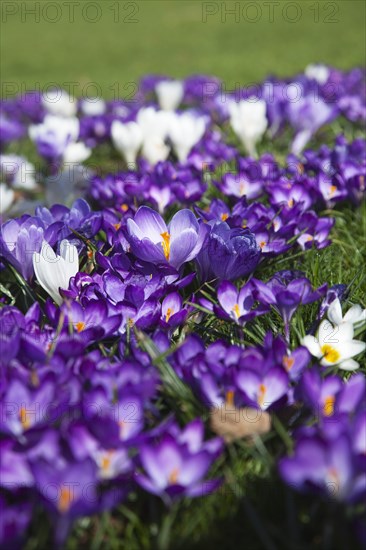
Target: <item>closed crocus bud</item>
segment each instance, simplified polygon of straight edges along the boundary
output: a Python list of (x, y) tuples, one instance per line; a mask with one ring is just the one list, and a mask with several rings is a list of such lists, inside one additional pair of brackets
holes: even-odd
[(185, 114), (172, 116), (170, 124), (169, 136), (173, 144), (174, 149), (180, 162), (185, 162), (191, 150), (200, 140), (205, 133), (206, 125), (203, 117), (196, 117), (188, 113)]
[(3, 183), (0, 183), (0, 214), (2, 214), (8, 210), (11, 206), (14, 200), (15, 195), (13, 190)]
[(77, 164), (81, 163), (87, 159), (91, 154), (91, 149), (87, 147), (82, 141), (77, 143), (72, 143), (68, 144), (64, 152), (63, 158), (64, 164)]
[(170, 153), (170, 149), (165, 143), (159, 136), (154, 136), (148, 139), (143, 143), (142, 153), (145, 159), (152, 165), (165, 161)]
[(132, 121), (127, 123), (123, 123), (119, 121), (113, 121), (111, 128), (111, 134), (114, 146), (124, 158), (127, 164), (134, 164), (139, 150), (142, 144), (143, 136), (141, 128), (137, 123)]
[(160, 81), (155, 87), (155, 89), (161, 109), (165, 110), (169, 110), (173, 111), (178, 107), (182, 100), (184, 93), (184, 87), (183, 82), (179, 81)]
[(305, 69), (304, 73), (307, 78), (311, 80), (315, 80), (318, 84), (322, 85), (327, 82), (330, 74), (330, 70), (326, 65), (320, 64), (309, 64)]
[(261, 139), (267, 127), (268, 123), (266, 115), (266, 102), (255, 98), (250, 98), (247, 100), (242, 100), (239, 102), (233, 102), (229, 104), (230, 117), (230, 121), (233, 129), (244, 145), (250, 155), (255, 156), (256, 152), (255, 147), (256, 143)]
[(45, 108), (50, 114), (62, 117), (72, 117), (76, 115), (77, 109), (77, 103), (76, 99), (70, 96), (65, 90), (59, 89), (53, 89), (42, 95), (42, 104)]
[(70, 279), (76, 275), (79, 269), (79, 261), (77, 248), (66, 240), (62, 240), (60, 244), (60, 256), (55, 254), (51, 246), (45, 241), (43, 241), (40, 253), (33, 253), (33, 266), (36, 277), (39, 283), (44, 289), (54, 300), (59, 306), (63, 301), (58, 289), (68, 289)]
[(249, 229), (234, 228), (230, 228), (228, 224), (224, 222), (216, 222), (212, 227), (204, 246), (197, 258), (201, 273), (201, 278), (205, 280), (216, 277), (220, 279), (233, 280), (247, 275), (255, 270), (260, 258), (261, 250), (256, 241), (255, 236)]
[(171, 121), (171, 112), (159, 111), (151, 107), (145, 107), (140, 109), (137, 115), (136, 120), (142, 131), (144, 142), (156, 137), (160, 137), (161, 140), (165, 140), (168, 134)]

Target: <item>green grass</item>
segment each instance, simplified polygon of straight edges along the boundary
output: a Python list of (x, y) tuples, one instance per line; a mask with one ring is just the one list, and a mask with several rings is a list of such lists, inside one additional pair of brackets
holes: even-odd
[[(322, 61), (345, 69), (365, 63), (365, 28), (365, 3), (361, 0), (336, 0), (332, 2), (304, 0), (297, 0), (298, 12), (287, 1), (281, 0), (274, 5), (273, 17), (266, 2), (258, 1), (258, 19), (255, 23), (256, 13), (250, 2), (246, 2), (153, 1), (128, 2), (115, 0), (93, 2), (100, 5), (99, 21), (95, 23), (89, 21), (97, 15), (92, 7), (83, 13), (87, 0), (75, 3), (74, 22), (69, 21), (69, 9), (62, 0), (58, 0), (59, 14), (53, 7), (43, 8), (52, 2), (25, 2), (1, 2), (2, 15), (1, 50), (1, 78), (9, 87), (3, 86), (3, 94), (23, 88), (45, 87), (51, 83), (74, 87), (78, 94), (93, 92), (93, 88), (84, 88), (88, 82), (95, 82), (105, 97), (113, 97), (117, 91), (126, 96), (133, 91), (135, 82), (144, 74), (155, 72), (180, 77), (199, 72), (217, 75), (223, 79), (227, 87), (255, 82), (272, 72), (281, 76), (291, 75), (301, 70), (310, 62)], [(35, 15), (24, 12), (24, 4), (30, 12), (36, 3), (40, 6), (40, 21), (35, 23)], [(222, 3), (229, 10), (238, 5), (240, 9), (238, 22), (221, 7)], [(217, 14), (204, 18), (207, 3), (219, 10)], [(18, 12), (13, 15), (6, 15), (9, 3)], [(118, 5), (119, 11), (118, 23), (113, 21)], [(292, 23), (287, 20), (296, 18), (298, 13), (299, 20)], [(59, 21), (53, 23), (49, 20), (58, 17)], [(136, 23), (127, 21), (136, 19)]]
[[(2, 2), (1, 73), (4, 93), (56, 83), (68, 88), (68, 83), (76, 83), (75, 92), (79, 96), (88, 82), (96, 82), (104, 97), (111, 98), (118, 89), (123, 96), (134, 89), (132, 84), (145, 74), (155, 72), (181, 77), (198, 72), (214, 74), (222, 78), (228, 87), (257, 81), (272, 73), (282, 76), (294, 74), (310, 62), (321, 61), (346, 69), (364, 63), (364, 27), (365, 5), (362, 1), (313, 2), (309, 0), (297, 0), (303, 15), (297, 23), (288, 23), (281, 14), (288, 2), (281, 1), (275, 12), (274, 22), (269, 21), (268, 6), (258, 1), (262, 11), (261, 20), (253, 24), (241, 18), (237, 24), (229, 14), (223, 23), (219, 13), (202, 22), (202, 2), (138, 1), (137, 24), (123, 21), (133, 9), (120, 1), (120, 21), (114, 24), (112, 6), (116, 10), (117, 1), (99, 1), (102, 17), (95, 25), (82, 19), (81, 10), (86, 0), (75, 7), (75, 22), (69, 23), (63, 0), (57, 0), (63, 12), (60, 21), (53, 24), (42, 19), (38, 24), (29, 13), (24, 23), (21, 18), (21, 2)], [(132, 550), (155, 548), (197, 550), (218, 548), (225, 550), (244, 548), (251, 550), (307, 550), (311, 548), (342, 550), (350, 546), (344, 526), (344, 517), (336, 506), (321, 506), (316, 499), (299, 497), (288, 490), (277, 479), (274, 460), (286, 450), (280, 431), (275, 430), (253, 445), (241, 442), (230, 445), (213, 473), (223, 475), (225, 483), (222, 490), (204, 500), (184, 501), (168, 512), (156, 497), (134, 492), (126, 502), (111, 513), (84, 519), (77, 523), (67, 545), (69, 550), (78, 548)], [(339, 207), (330, 214), (336, 217), (336, 225), (332, 232), (333, 243), (328, 249), (284, 256), (262, 268), (258, 276), (265, 279), (278, 269), (302, 269), (315, 285), (345, 283), (350, 286), (349, 303), (360, 303), (365, 307), (366, 213), (364, 204), (359, 210), (348, 205)], [(27, 550), (49, 548), (49, 525), (39, 516), (27, 543)], [(163, 392), (166, 403), (171, 404), (180, 420), (185, 421), (192, 415), (192, 408), (182, 407), (178, 394), (176, 400), (162, 361), (160, 365), (166, 382)], [(214, 323), (207, 317), (204, 326), (207, 339), (222, 336), (237, 342), (237, 334), (231, 325)], [(341, 122), (317, 137), (310, 145), (317, 147), (324, 142), (332, 143), (335, 133), (343, 130), (350, 139), (361, 131)], [(296, 343), (298, 331), (311, 324), (316, 307), (308, 306), (294, 319), (292, 336)], [(96, 157), (108, 170), (113, 169), (116, 157), (108, 145)], [(288, 142), (272, 144), (266, 141), (261, 150), (272, 150), (278, 159), (284, 160)], [(264, 317), (252, 324), (254, 337), (267, 327)], [(15, 151), (26, 153), (34, 161), (34, 149), (28, 142)], [(11, 4), (20, 10), (5, 21), (4, 6)], [(338, 22), (325, 22), (325, 16), (331, 17), (332, 5), (339, 9), (333, 16)], [(318, 6), (320, 21), (315, 23), (314, 6)], [(280, 328), (277, 317), (273, 314), (271, 321)], [(193, 414), (202, 412), (192, 402)], [(331, 540), (328, 533), (330, 524), (334, 526)], [(29, 1), (25, 3), (30, 10), (35, 3)], [(233, 7), (234, 2), (226, 2), (227, 8)], [(49, 18), (56, 13), (49, 7)], [(254, 11), (248, 11), (248, 17), (254, 17)], [(220, 8), (222, 2), (212, 3)], [(42, 6), (50, 2), (37, 2)]]

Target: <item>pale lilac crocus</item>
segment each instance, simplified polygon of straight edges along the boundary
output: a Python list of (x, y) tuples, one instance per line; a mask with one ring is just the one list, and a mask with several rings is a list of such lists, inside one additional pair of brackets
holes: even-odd
[(184, 263), (194, 259), (202, 247), (206, 233), (206, 229), (204, 225), (199, 223), (191, 211), (187, 209), (180, 210), (173, 217), (168, 227), (162, 217), (154, 210), (145, 206), (141, 206), (138, 210), (135, 215), (134, 219), (127, 219), (127, 238), (130, 244), (132, 252), (140, 259), (151, 263), (164, 264), (168, 264), (177, 269)]

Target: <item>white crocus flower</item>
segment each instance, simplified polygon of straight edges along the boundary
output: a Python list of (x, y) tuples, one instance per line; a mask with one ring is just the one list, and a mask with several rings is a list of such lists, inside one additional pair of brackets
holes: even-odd
[(11, 154), (9, 155), (0, 155), (0, 170), (5, 180), (10, 182), (12, 187), (30, 190), (34, 189), (36, 187), (35, 172), (35, 168), (33, 164), (29, 162), (23, 157)]
[(169, 155), (170, 149), (165, 143), (159, 136), (153, 136), (143, 142), (142, 154), (151, 165), (155, 165), (159, 162), (165, 161)]
[(79, 121), (76, 117), (72, 118), (63, 118), (51, 115), (47, 115), (41, 124), (31, 125), (28, 130), (30, 139), (37, 143), (47, 144), (54, 152), (56, 156), (62, 156), (67, 145), (71, 142), (75, 142), (78, 138), (80, 129), (80, 125)]
[(255, 98), (250, 98), (247, 100), (242, 100), (238, 102), (231, 101), (228, 106), (230, 114), (230, 121), (234, 131), (240, 139), (250, 155), (255, 156), (256, 154), (255, 145), (262, 137), (267, 127), (268, 123), (266, 116), (266, 102)]
[(139, 150), (142, 144), (143, 136), (141, 128), (136, 122), (131, 122), (123, 123), (119, 121), (113, 121), (111, 128), (111, 134), (113, 143), (115, 147), (124, 158), (127, 164), (134, 164)]
[(305, 76), (309, 79), (314, 80), (321, 85), (325, 84), (328, 80), (330, 73), (329, 68), (322, 64), (309, 64), (306, 68), (304, 72)]
[(172, 116), (170, 124), (169, 136), (173, 144), (174, 149), (180, 162), (185, 162), (192, 148), (197, 144), (204, 134), (206, 127), (205, 121), (203, 117), (196, 117), (186, 112), (185, 114)]
[(320, 324), (318, 331), (317, 336), (307, 335), (302, 339), (302, 345), (305, 346), (312, 355), (320, 359), (320, 365), (327, 366), (337, 365), (340, 369), (347, 370), (354, 370), (360, 366), (352, 357), (356, 356), (364, 351), (366, 346), (364, 342), (357, 340), (353, 340), (354, 331), (352, 323), (343, 323), (337, 326), (333, 326), (329, 321), (325, 320)]
[(82, 112), (86, 116), (94, 116), (103, 115), (106, 111), (106, 105), (105, 101), (101, 98), (86, 98), (82, 100), (80, 107)]
[(153, 138), (160, 137), (161, 140), (165, 140), (168, 134), (171, 120), (171, 113), (165, 111), (157, 110), (152, 107), (144, 107), (139, 110), (136, 119), (136, 121), (140, 127), (143, 135), (143, 142), (147, 141)]
[(49, 114), (62, 117), (72, 117), (76, 115), (77, 109), (77, 103), (76, 99), (72, 97), (64, 90), (56, 88), (48, 91), (42, 95), (42, 103), (45, 108)]
[(36, 277), (39, 283), (42, 287), (54, 300), (59, 306), (63, 301), (58, 289), (68, 289), (70, 279), (76, 275), (79, 269), (79, 261), (77, 248), (66, 240), (62, 240), (60, 244), (60, 256), (56, 255), (51, 246), (45, 241), (43, 241), (40, 253), (33, 253), (33, 266)]
[(330, 305), (328, 309), (328, 318), (332, 323), (336, 325), (340, 325), (344, 323), (350, 323), (355, 326), (359, 326), (366, 323), (366, 309), (362, 309), (360, 305), (356, 304), (351, 307), (343, 317), (341, 305), (339, 298), (336, 298)]
[(14, 200), (15, 196), (14, 191), (5, 184), (4, 183), (0, 183), (0, 214), (2, 214), (8, 210), (11, 206)]
[(180, 104), (183, 98), (184, 92), (184, 87), (183, 82), (179, 81), (160, 81), (155, 87), (155, 89), (161, 109), (168, 111), (174, 111)]
[(69, 143), (66, 147), (64, 151), (63, 158), (64, 163), (68, 165), (73, 164), (71, 165), (79, 164), (86, 160), (91, 154), (92, 150), (86, 146), (83, 142), (78, 142), (76, 143)]

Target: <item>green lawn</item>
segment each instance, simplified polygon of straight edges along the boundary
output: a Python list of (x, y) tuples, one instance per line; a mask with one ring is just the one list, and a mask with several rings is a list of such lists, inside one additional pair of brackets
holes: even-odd
[[(331, 2), (306, 0), (269, 2), (262, 1), (252, 2), (146, 1), (130, 2), (111, 0), (95, 2), (84, 0), (75, 3), (72, 16), (71, 7), (64, 0), (35, 2), (31, 0), (10, 2), (3, 0), (1, 4), (2, 17), (1, 50), (1, 78), (15, 91), (22, 86), (28, 89), (53, 83), (64, 84), (74, 82), (79, 95), (87, 82), (96, 82), (105, 97), (112, 97), (116, 91), (127, 94), (132, 92), (134, 86), (128, 85), (147, 73), (157, 72), (179, 77), (198, 72), (215, 74), (223, 79), (230, 88), (237, 83), (246, 84), (263, 78), (270, 72), (281, 76), (290, 75), (304, 68), (309, 62), (320, 61), (347, 68), (364, 63), (365, 53), (364, 44), (365, 3), (361, 0), (339, 0)], [(236, 7), (236, 15), (228, 13)]]

